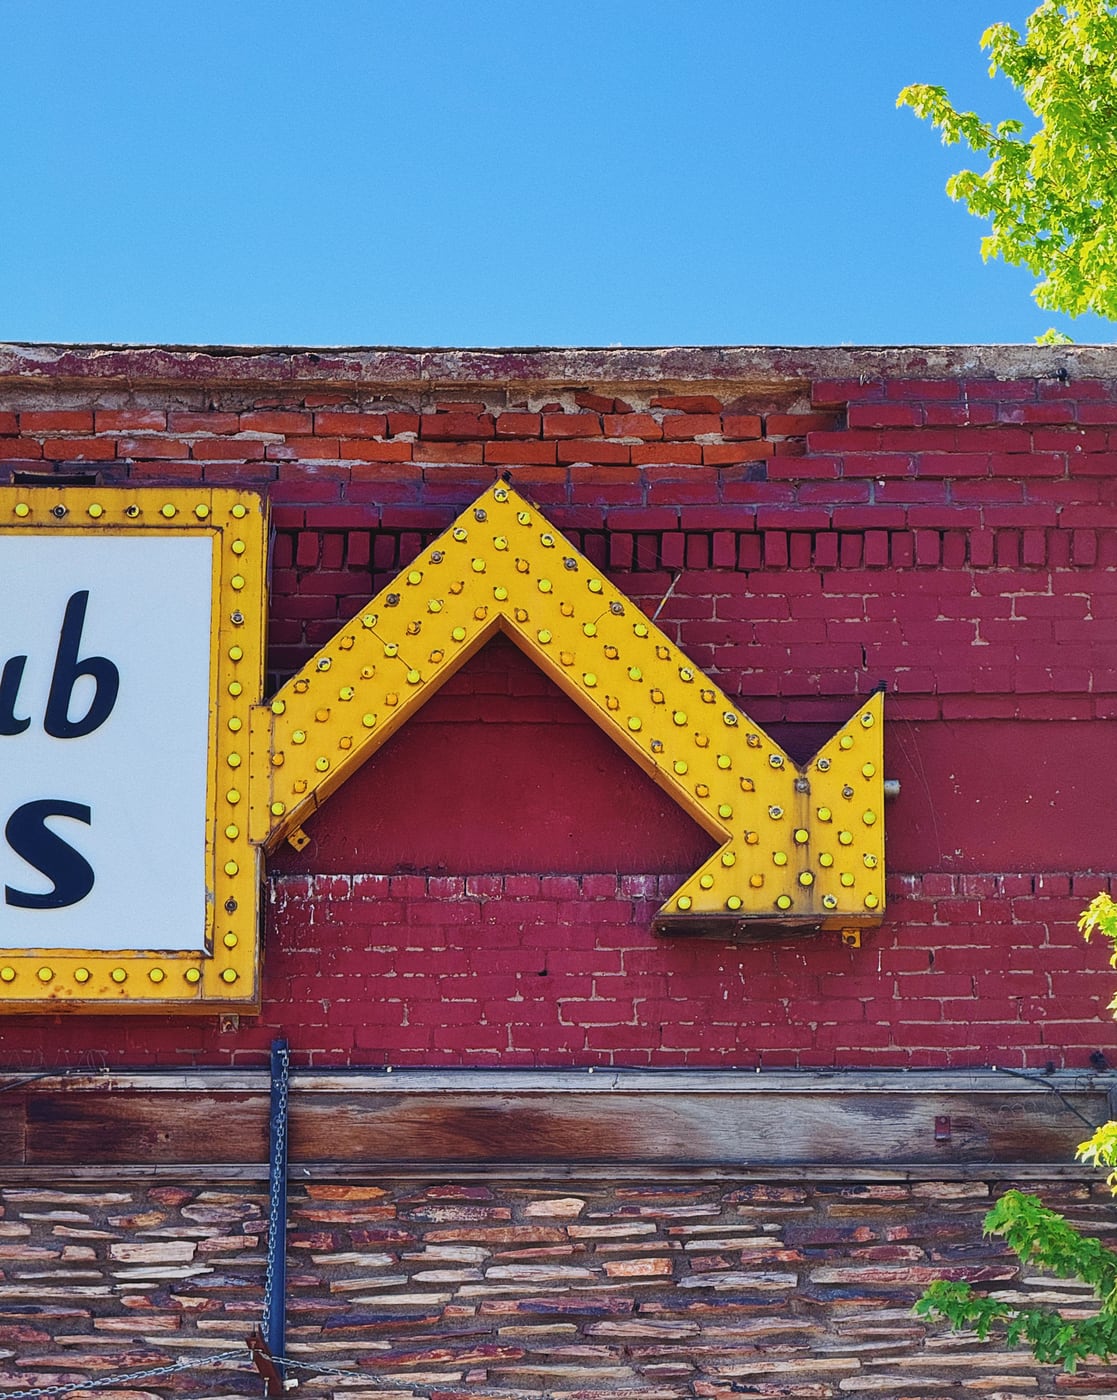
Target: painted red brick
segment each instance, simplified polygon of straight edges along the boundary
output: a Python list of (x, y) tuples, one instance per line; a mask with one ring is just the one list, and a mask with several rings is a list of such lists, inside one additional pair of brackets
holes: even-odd
[(421, 415), (419, 432), (422, 439), (440, 442), (463, 440), (468, 441), (492, 437), (494, 430), (494, 423), (491, 415), (469, 409), (456, 409), (452, 411)]
[(563, 463), (583, 462), (628, 464), (630, 457), (630, 447), (624, 444), (594, 440), (565, 439), (557, 444), (558, 462)]
[(215, 411), (211, 412), (199, 412), (170, 410), (168, 414), (168, 427), (171, 432), (181, 434), (224, 434), (235, 433), (240, 430), (240, 419), (237, 413)]
[[(346, 412), (327, 410), (316, 412), (313, 417), (313, 433), (332, 437), (365, 439), (385, 436), (388, 430), (388, 416), (382, 413)], [(289, 430), (304, 434), (311, 431), (310, 427)]]
[(515, 437), (538, 438), (542, 430), (542, 419), (540, 414), (521, 412), (507, 412), (499, 415), (495, 421), (495, 429), (497, 437)]
[(661, 423), (650, 414), (644, 413), (628, 413), (624, 414), (607, 414), (603, 419), (603, 430), (606, 435), (612, 437), (635, 437), (647, 440), (657, 440), (663, 438), (663, 429)]
[(727, 413), (722, 416), (722, 432), (724, 437), (731, 439), (738, 439), (759, 438), (762, 433), (762, 420), (758, 414), (733, 414)]
[(590, 437), (600, 435), (602, 426), (600, 416), (596, 414), (586, 413), (559, 413), (552, 412), (543, 414), (543, 436), (548, 439)]
[(367, 462), (406, 462), (411, 461), (415, 444), (411, 441), (383, 441), (375, 439), (355, 438), (351, 439), (341, 438), (338, 444), (340, 458), (349, 460)]
[(42, 450), (44, 457), (60, 461), (101, 461), (113, 458), (116, 454), (116, 444), (112, 438), (68, 438), (47, 438), (43, 441)]
[(144, 438), (122, 437), (116, 440), (116, 456), (124, 458), (146, 459), (157, 458), (173, 458), (179, 460), (186, 460), (191, 453), (187, 442), (173, 438), (149, 436)]
[(763, 460), (773, 455), (775, 445), (768, 441), (759, 440), (755, 441), (741, 441), (729, 443), (702, 443), (702, 461), (708, 465), (730, 465), (743, 462)]
[[(298, 1026), (306, 1064), (576, 1064), (865, 1066), (1082, 1064), (1116, 1033), (1103, 1011), (1112, 989), (1103, 951), (1081, 947), (1074, 920), (1110, 864), (1090, 801), (1046, 815), (1061, 793), (1084, 791), (1114, 760), (1109, 728), (1082, 721), (1117, 717), (1112, 631), (1117, 618), (1117, 509), (1111, 497), (1115, 387), (1096, 382), (853, 379), (813, 384), (814, 413), (773, 412), (736, 386), (724, 396), (653, 393), (654, 412), (636, 412), (589, 384), (574, 393), (580, 412), (528, 413), (521, 389), (491, 399), (512, 406), (493, 417), (474, 388), (422, 415), (421, 462), (410, 461), (421, 420), (408, 393), (371, 386), (367, 400), (400, 407), (371, 413), (323, 386), (274, 398), (265, 386), (223, 387), (214, 410), (171, 408), (149, 385), (127, 409), (81, 404), (71, 383), (56, 410), (38, 383), (33, 408), (0, 410), (0, 457), (34, 470), (42, 448), (76, 465), (86, 444), (119, 454), (90, 464), (118, 481), (260, 480), (271, 496), (275, 536), (271, 667), (288, 673), (504, 468), (646, 608), (760, 721), (816, 747), (879, 678), (889, 683), (888, 769), (902, 777), (902, 797), (890, 810), (891, 914), (855, 951), (824, 937), (789, 945), (688, 944), (649, 935), (650, 912), (696, 861), (688, 821), (655, 790), (616, 806), (631, 766), (527, 661), (496, 643), (467, 666), (352, 783), (369, 782), (356, 830), (384, 811), (418, 838), (434, 804), (457, 810), (479, 784), (494, 784), (494, 751), (511, 767), (511, 797), (491, 800), (475, 868), (447, 863), (455, 825), (431, 860), (400, 852), (355, 870), (334, 869), (341, 847), (321, 841), (307, 871), (286, 851), (271, 858), (265, 1013), (231, 1040), (206, 1021), (162, 1027), (100, 1018), (92, 1031), (67, 1021), (61, 1038), (75, 1055), (86, 1044), (115, 1064), (260, 1064), (273, 1032)], [(640, 819), (641, 802), (660, 800), (645, 851), (676, 841), (689, 852), (673, 873), (610, 860), (563, 866), (531, 793), (569, 735), (588, 747), (567, 762), (575, 794), (550, 830), (586, 827), (605, 845)], [(45, 1017), (5, 1025), (12, 1055), (60, 1042)], [(501, 740), (478, 765), (447, 769), (445, 754), (467, 754), (489, 732)], [(1028, 754), (1031, 804), (1011, 803), (1014, 756)], [(978, 804), (951, 793), (984, 775)], [(776, 455), (769, 434), (802, 455)]]
[(21, 411), (19, 418), (21, 431), (31, 434), (40, 434), (61, 432), (90, 433), (94, 432), (94, 415), (92, 410), (60, 410)]
[(703, 445), (677, 442), (665, 443), (648, 442), (631, 446), (631, 460), (634, 465), (702, 463), (703, 458)]
[(240, 431), (245, 432), (254, 432), (283, 435), (305, 435), (315, 431), (314, 416), (308, 412), (302, 412), (271, 410), (253, 410), (240, 414)]
[[(152, 409), (99, 409), (94, 411), (94, 428), (97, 433), (124, 433), (159, 432), (166, 429), (168, 416), (166, 410)], [(15, 415), (0, 415), (0, 428), (3, 419), (11, 417), (12, 425), (11, 431), (15, 431)]]

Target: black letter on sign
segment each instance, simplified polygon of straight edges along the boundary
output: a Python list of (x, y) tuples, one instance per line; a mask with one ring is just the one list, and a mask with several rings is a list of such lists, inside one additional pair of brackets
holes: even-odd
[(15, 708), (27, 658), (23, 655), (10, 658), (5, 664), (0, 677), (0, 735), (14, 735), (24, 731), (30, 726), (30, 718), (16, 719)]
[[(44, 720), (44, 730), (56, 738), (73, 738), (86, 736), (103, 724), (113, 709), (119, 688), (119, 671), (115, 664), (104, 657), (95, 656), (79, 660), (78, 654), (89, 594), (87, 589), (73, 594), (68, 601), (64, 617)], [(69, 709), (75, 680), (82, 675), (93, 677), (95, 687), (94, 696), (84, 717), (76, 722), (69, 719)]]
[(5, 887), (5, 900), (8, 905), (31, 909), (58, 909), (76, 904), (90, 892), (94, 884), (94, 871), (85, 858), (44, 825), (47, 817), (60, 816), (91, 824), (91, 810), (88, 806), (57, 799), (30, 801), (16, 809), (7, 822), (5, 836), (12, 849), (28, 863), (52, 881), (54, 888), (45, 894), (36, 894)]

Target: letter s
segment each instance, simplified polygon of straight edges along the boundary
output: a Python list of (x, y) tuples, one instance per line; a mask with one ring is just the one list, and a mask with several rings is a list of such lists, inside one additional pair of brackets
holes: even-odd
[(91, 825), (91, 810), (88, 806), (58, 799), (46, 799), (25, 803), (13, 812), (5, 828), (5, 836), (13, 851), (52, 882), (53, 888), (46, 893), (31, 893), (5, 886), (5, 903), (17, 907), (31, 909), (58, 909), (78, 903), (92, 890), (95, 878), (93, 869), (82, 855), (45, 825), (46, 818), (54, 816), (66, 817)]

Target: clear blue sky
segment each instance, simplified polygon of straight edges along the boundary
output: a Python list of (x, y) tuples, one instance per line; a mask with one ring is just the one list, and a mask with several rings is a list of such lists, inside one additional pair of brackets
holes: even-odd
[(945, 197), (943, 182), (965, 159), (894, 100), (910, 81), (942, 82), (956, 101), (996, 118), (1019, 113), (1009, 87), (989, 81), (978, 35), (996, 19), (1021, 24), (1037, 0), (236, 0), (1, 0), (3, 120), (0, 126), (0, 340), (280, 344), (841, 344), (1027, 341), (1055, 322), (1083, 341), (1117, 339), (1111, 322), (1068, 323), (1034, 307), (1029, 274), (979, 259), (980, 223)]

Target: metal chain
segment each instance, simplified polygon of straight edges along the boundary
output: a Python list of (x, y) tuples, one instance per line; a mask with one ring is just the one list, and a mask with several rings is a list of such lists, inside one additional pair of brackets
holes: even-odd
[(240, 1350), (215, 1353), (198, 1358), (192, 1358), (168, 1365), (136, 1371), (120, 1375), (104, 1376), (84, 1382), (62, 1384), (11, 1391), (0, 1390), (3, 1400), (34, 1400), (38, 1397), (54, 1396), (99, 1389), (115, 1389), (128, 1382), (153, 1378), (199, 1368), (212, 1362), (229, 1360), (244, 1356)]
[[(274, 1183), (282, 1169), (286, 1156), (286, 1145), (288, 1121), (288, 1105), (289, 1049), (285, 1044), (279, 1052), (281, 1069), (274, 1149), (271, 1164), (271, 1179)], [(268, 1246), (263, 1299), (263, 1331), (268, 1335), (273, 1304), (275, 1261), (274, 1245), (278, 1235), (278, 1193), (273, 1187), (270, 1193), (268, 1223)]]
[(343, 1376), (358, 1376), (366, 1380), (370, 1380), (369, 1373), (350, 1368), (331, 1366), (321, 1363), (295, 1360), (289, 1357), (285, 1356), (278, 1358), (273, 1358), (277, 1363), (281, 1364), (286, 1368), (294, 1368), (319, 1373)]
[[(1, 1400), (33, 1400), (100, 1389), (115, 1389), (132, 1382), (152, 1379), (184, 1371), (198, 1369), (215, 1362), (233, 1360), (244, 1355), (239, 1351), (227, 1351), (157, 1367), (116, 1375), (105, 1376), (82, 1382), (16, 1390), (0, 1390)], [(354, 1376), (368, 1380), (367, 1372), (354, 1369), (295, 1359), (284, 1356), (271, 1359), (285, 1367), (320, 1374), (343, 1376)]]

